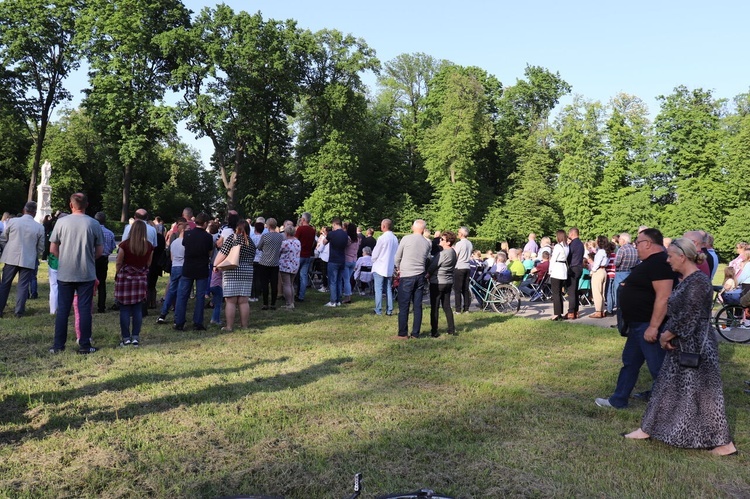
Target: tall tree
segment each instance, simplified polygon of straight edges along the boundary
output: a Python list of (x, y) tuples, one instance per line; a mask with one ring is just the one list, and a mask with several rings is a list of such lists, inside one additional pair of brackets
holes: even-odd
[(116, 159), (122, 171), (122, 190), (120, 220), (125, 221), (129, 216), (131, 196), (131, 185), (138, 166), (144, 164), (144, 159), (155, 155), (154, 145), (174, 132), (175, 115), (162, 102), (175, 61), (172, 51), (177, 32), (189, 25), (189, 12), (179, 0), (121, 0), (117, 2), (106, 0), (93, 0), (88, 8), (85, 26), (92, 36), (86, 50), (90, 66), (89, 76), (91, 88), (87, 90), (84, 105), (108, 143), (116, 145)]
[(484, 86), (472, 69), (447, 65), (433, 81), (434, 87), (425, 118), (427, 125), (420, 148), (425, 161), (425, 167), (428, 173), (427, 180), (433, 188), (433, 206), (434, 214), (431, 221), (435, 227), (446, 229), (479, 221), (476, 211), (478, 206), (477, 193), (479, 189), (477, 174), (477, 156), (483, 148), (487, 147), (492, 137), (492, 126), (490, 117), (487, 113), (487, 96)]
[(427, 173), (424, 169), (424, 161), (418, 150), (421, 133), (420, 118), (425, 109), (425, 100), (428, 94), (431, 81), (441, 68), (452, 63), (422, 53), (402, 54), (384, 64), (383, 71), (378, 79), (378, 84), (381, 88), (381, 98), (385, 96), (393, 102), (392, 110), (393, 126), (400, 141), (400, 145), (403, 152), (404, 174), (408, 194), (415, 196), (423, 203), (429, 202), (429, 190), (425, 181)]
[[(361, 79), (361, 73), (367, 70), (379, 71), (380, 64), (373, 50), (362, 40), (331, 29), (304, 35), (309, 48), (303, 85), (303, 96), (296, 125), (298, 132), (295, 157), (303, 164), (301, 168), (305, 192), (310, 192), (300, 209), (310, 212), (318, 220), (328, 221), (331, 213), (337, 213), (357, 222), (362, 214), (361, 197), (364, 175), (372, 175), (371, 171), (361, 168), (369, 148), (365, 142), (368, 136), (368, 111), (366, 89)], [(325, 181), (328, 177), (319, 173), (324, 170), (336, 177), (335, 185)], [(339, 197), (333, 188), (340, 185), (346, 186), (345, 196)]]
[(601, 180), (605, 156), (603, 137), (603, 109), (600, 103), (586, 101), (577, 96), (572, 104), (565, 107), (557, 121), (557, 132), (555, 136), (556, 150), (560, 157), (556, 194), (557, 202), (561, 208), (566, 226), (578, 226), (584, 235), (593, 236), (599, 235), (590, 232), (594, 216), (598, 211), (594, 194)]
[(679, 85), (670, 96), (660, 96), (661, 109), (655, 120), (655, 130), (659, 151), (658, 160), (661, 173), (669, 182), (671, 195), (666, 195), (659, 202), (667, 204), (663, 218), (663, 228), (667, 234), (679, 234), (687, 230), (701, 229), (711, 231), (720, 226), (726, 214), (724, 207), (726, 196), (726, 184), (717, 163), (719, 157), (722, 132), (720, 122), (723, 102), (715, 99), (710, 91), (699, 89), (691, 90)]
[(59, 0), (52, 2), (41, 0), (15, 0), (0, 2), (0, 57), (4, 68), (12, 73), (16, 100), (29, 130), (29, 134), (34, 143), (34, 152), (27, 197), (28, 201), (34, 198), (42, 150), (52, 112), (59, 103), (71, 97), (62, 85), (63, 80), (73, 71), (79, 67), (80, 55), (80, 45), (76, 40), (77, 21), (84, 4), (84, 0)]
[[(293, 115), (303, 73), (305, 52), (300, 35), (293, 21), (264, 20), (261, 14), (236, 13), (223, 3), (214, 9), (205, 8), (195, 21), (192, 29), (183, 33), (181, 39), (180, 63), (173, 76), (173, 82), (183, 90), (181, 108), (188, 121), (188, 128), (199, 136), (209, 137), (214, 147), (212, 161), (217, 168), (224, 188), (228, 207), (233, 210), (242, 203), (248, 212), (262, 212), (284, 197), (286, 193), (276, 187), (294, 182), (294, 177), (284, 177), (290, 154), (291, 140), (288, 121)], [(242, 198), (237, 194), (240, 188), (248, 194)]]
[(609, 148), (601, 183), (596, 190), (596, 202), (599, 212), (594, 218), (592, 229), (594, 234), (609, 234), (610, 232), (635, 231), (639, 225), (654, 226), (658, 224), (658, 217), (652, 201), (653, 192), (651, 175), (655, 171), (652, 150), (653, 133), (645, 103), (637, 97), (622, 93), (610, 99), (610, 115), (606, 123), (605, 135)]

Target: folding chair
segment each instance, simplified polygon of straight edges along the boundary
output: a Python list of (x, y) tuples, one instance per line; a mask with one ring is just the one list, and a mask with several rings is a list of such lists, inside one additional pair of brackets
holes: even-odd
[(589, 306), (593, 306), (593, 303), (591, 295), (591, 277), (590, 273), (588, 269), (584, 269), (581, 277), (579, 281), (578, 290), (579, 303), (583, 305)]
[(360, 296), (369, 295), (374, 295), (373, 279), (372, 274), (372, 270), (370, 266), (363, 266), (355, 274), (355, 287), (359, 292)]
[(530, 302), (541, 301), (545, 301), (551, 299), (552, 295), (550, 276), (549, 272), (547, 272), (540, 283), (535, 283), (531, 284), (531, 288), (535, 291), (530, 298)]

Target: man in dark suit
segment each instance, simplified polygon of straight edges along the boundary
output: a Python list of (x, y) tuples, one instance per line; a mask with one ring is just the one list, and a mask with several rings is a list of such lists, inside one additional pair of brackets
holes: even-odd
[(569, 276), (568, 281), (567, 291), (569, 303), (567, 318), (571, 320), (579, 317), (578, 285), (583, 271), (583, 262), (585, 254), (584, 246), (579, 237), (579, 230), (576, 226), (569, 229), (568, 236), (569, 242), (568, 246), (569, 250), (567, 261), (568, 265), (568, 272)]
[(34, 276), (38, 258), (43, 254), (45, 247), (45, 234), (43, 225), (33, 220), (37, 210), (37, 204), (30, 200), (24, 207), (22, 217), (10, 219), (6, 224), (5, 229), (0, 236), (0, 248), (2, 252), (0, 262), (5, 264), (0, 285), (0, 316), (1, 318), (9, 296), (11, 286), (16, 274), (20, 274), (18, 280), (16, 301), (14, 313), (16, 317), (20, 317), (24, 314), (26, 300), (29, 294), (28, 289)]

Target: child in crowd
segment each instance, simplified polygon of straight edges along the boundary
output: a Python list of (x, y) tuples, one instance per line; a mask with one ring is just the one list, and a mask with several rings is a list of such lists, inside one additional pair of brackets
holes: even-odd
[(496, 262), (490, 272), (496, 281), (503, 283), (508, 283), (511, 281), (512, 275), (506, 264), (507, 260), (505, 253), (501, 252), (496, 255)]
[(214, 269), (210, 277), (209, 290), (211, 297), (211, 302), (213, 307), (213, 311), (210, 323), (214, 325), (221, 326), (221, 313), (223, 297), (222, 278), (222, 273), (219, 269)]
[(531, 270), (534, 268), (535, 264), (534, 259), (530, 251), (523, 251), (522, 256), (522, 263), (525, 269), (525, 276), (528, 276)]
[(484, 262), (482, 258), (482, 254), (480, 250), (473, 250), (470, 261), (470, 276), (476, 280), (480, 279), (484, 273), (485, 269)]
[(718, 300), (722, 303), (733, 302), (739, 303), (739, 294), (734, 291), (738, 289), (734, 268), (728, 265), (724, 270), (724, 275), (723, 288), (718, 297)]

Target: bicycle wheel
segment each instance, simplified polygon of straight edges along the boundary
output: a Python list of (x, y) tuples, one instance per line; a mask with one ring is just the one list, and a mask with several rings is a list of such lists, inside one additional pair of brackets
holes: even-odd
[(514, 314), (520, 310), (520, 292), (514, 286), (507, 284), (496, 284), (490, 294), (489, 304), (496, 313)]
[(744, 308), (739, 305), (727, 305), (720, 309), (714, 317), (714, 325), (717, 332), (727, 341), (737, 343), (745, 343), (750, 342), (750, 326), (743, 326), (744, 313)]

